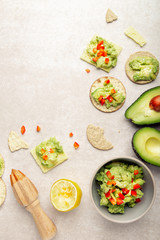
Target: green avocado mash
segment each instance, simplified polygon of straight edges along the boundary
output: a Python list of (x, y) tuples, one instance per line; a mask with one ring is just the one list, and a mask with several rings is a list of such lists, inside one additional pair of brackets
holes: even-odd
[(48, 168), (50, 168), (56, 165), (58, 161), (58, 155), (64, 153), (63, 148), (60, 144), (56, 139), (57, 138), (53, 137), (48, 140), (41, 143), (37, 146), (36, 146), (35, 150), (36, 154), (42, 165)]
[(141, 56), (137, 57), (131, 61), (129, 63), (129, 67), (130, 65), (131, 69), (135, 71), (134, 75), (133, 76), (134, 81), (139, 81), (144, 80), (148, 81), (149, 80), (154, 80), (156, 77), (156, 73), (158, 72), (159, 66), (159, 62), (155, 59), (151, 57), (139, 57)]
[[(91, 94), (93, 98), (98, 104), (105, 105), (107, 109), (111, 107), (111, 106), (116, 107), (122, 103), (124, 101), (125, 97), (123, 94), (117, 91), (109, 80), (107, 80), (106, 80), (103, 85), (103, 87), (99, 88), (98, 88), (94, 91)], [(109, 84), (108, 82), (109, 81)]]
[[(92, 58), (91, 62), (95, 64), (97, 68), (102, 68), (106, 69), (106, 70), (116, 66), (117, 62), (118, 53), (116, 50), (116, 49), (112, 43), (107, 41), (101, 37), (97, 36), (95, 36), (90, 42), (86, 50), (87, 52)], [(107, 61), (106, 59), (107, 57)]]
[(101, 188), (97, 190), (100, 196), (101, 196), (100, 203), (101, 206), (105, 206), (107, 207), (109, 212), (112, 213), (124, 213), (124, 209), (126, 205), (129, 207), (134, 207), (136, 203), (140, 202), (143, 195), (143, 193), (141, 189), (141, 187), (145, 182), (143, 179), (143, 171), (142, 167), (121, 162), (112, 162), (111, 164), (105, 165), (107, 166), (101, 168), (99, 172), (97, 173), (96, 178), (97, 181)]
[(0, 153), (0, 178), (3, 174), (5, 166), (3, 158)]

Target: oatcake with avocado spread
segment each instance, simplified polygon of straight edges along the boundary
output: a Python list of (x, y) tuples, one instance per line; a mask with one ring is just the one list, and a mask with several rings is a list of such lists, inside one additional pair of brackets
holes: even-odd
[(125, 66), (125, 70), (128, 77), (132, 82), (139, 84), (145, 84), (151, 82), (156, 79), (157, 76), (159, 71), (159, 63), (155, 56), (148, 52), (147, 52), (139, 51), (141, 52), (137, 52), (131, 55), (128, 59)]
[(110, 76), (106, 77), (102, 77), (96, 80), (92, 85), (90, 91), (90, 98), (93, 105), (99, 110), (103, 112), (112, 112), (116, 111), (120, 108), (121, 108), (125, 101), (126, 93), (125, 89), (121, 81), (113, 77), (108, 77)]
[(117, 58), (120, 53), (122, 49), (123, 48), (113, 43), (108, 41), (103, 38), (96, 35), (91, 39), (91, 40), (89, 44), (88, 44), (81, 57), (81, 59), (107, 72), (110, 72), (111, 69), (116, 66), (117, 62)]

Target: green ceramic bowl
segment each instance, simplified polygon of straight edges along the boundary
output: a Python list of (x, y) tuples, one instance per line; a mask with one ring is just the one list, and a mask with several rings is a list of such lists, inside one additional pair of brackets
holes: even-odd
[[(142, 162), (141, 161), (131, 157), (118, 157), (120, 158), (110, 159), (106, 161), (97, 168), (91, 180), (90, 189), (91, 198), (94, 205), (96, 209), (104, 218), (113, 222), (120, 223), (128, 223), (133, 222), (139, 219), (145, 215), (150, 209), (154, 201), (155, 197), (155, 182), (152, 174), (148, 167)], [(143, 186), (143, 190), (144, 196), (143, 196), (141, 201), (132, 208), (130, 208), (126, 206), (125, 209), (125, 213), (123, 214), (112, 214), (108, 212), (107, 207), (101, 206), (100, 205), (100, 197), (97, 192), (97, 189), (99, 189), (99, 185), (97, 183), (95, 178), (96, 174), (100, 169), (100, 168), (109, 163), (113, 161), (120, 161), (128, 163), (132, 163), (141, 166), (143, 169), (145, 183)]]

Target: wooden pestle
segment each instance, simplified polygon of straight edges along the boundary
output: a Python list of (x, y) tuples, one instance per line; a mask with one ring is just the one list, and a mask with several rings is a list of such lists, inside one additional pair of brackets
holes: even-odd
[(10, 177), (11, 185), (15, 196), (18, 202), (28, 210), (32, 215), (34, 219), (42, 239), (45, 240), (49, 240), (53, 238), (55, 236), (56, 232), (56, 227), (54, 223), (52, 221), (46, 214), (41, 207), (38, 198), (38, 192), (35, 186), (34, 185), (21, 171), (12, 169), (12, 171)]

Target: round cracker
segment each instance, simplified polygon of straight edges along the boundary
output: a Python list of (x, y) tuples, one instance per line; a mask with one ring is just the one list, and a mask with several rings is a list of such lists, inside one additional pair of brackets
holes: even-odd
[(1, 154), (0, 155), (0, 176), (1, 178), (4, 172), (5, 166), (4, 160)]
[(92, 96), (91, 93), (97, 89), (97, 88), (104, 87), (103, 83), (105, 82), (103, 81), (110, 80), (111, 84), (113, 84), (114, 88), (118, 91), (116, 92), (122, 93), (125, 97), (126, 95), (126, 91), (124, 86), (121, 81), (113, 77), (108, 76), (106, 77), (102, 77), (98, 79), (95, 81), (94, 82), (91, 86), (90, 91), (90, 99), (95, 108), (96, 108), (101, 111), (107, 113), (108, 111), (108, 113), (116, 111), (122, 107), (125, 101), (125, 98), (124, 100), (121, 104), (116, 107), (111, 106), (108, 110), (105, 105), (105, 103), (102, 107), (102, 105), (97, 103)]
[[(134, 81), (133, 76), (135, 72), (134, 69), (133, 71), (129, 65), (129, 62), (133, 60), (135, 58), (140, 56), (141, 57), (151, 57), (157, 60), (158, 61), (154, 55), (149, 52), (141, 51), (137, 52), (133, 53), (135, 54), (130, 55), (130, 56), (127, 61), (125, 65), (125, 70), (126, 74), (131, 81), (137, 84), (146, 84), (151, 82), (155, 80), (151, 80), (145, 81), (147, 80), (138, 81)], [(158, 70), (156, 74), (157, 77), (159, 70), (159, 69)]]
[(91, 124), (89, 125), (88, 126), (86, 132), (88, 140), (91, 144), (94, 147), (101, 150), (108, 150), (113, 148), (113, 147), (112, 143), (107, 140), (106, 139), (104, 135), (104, 130), (101, 128), (97, 126)]
[(6, 186), (3, 180), (0, 178), (0, 206), (4, 203), (6, 195)]

